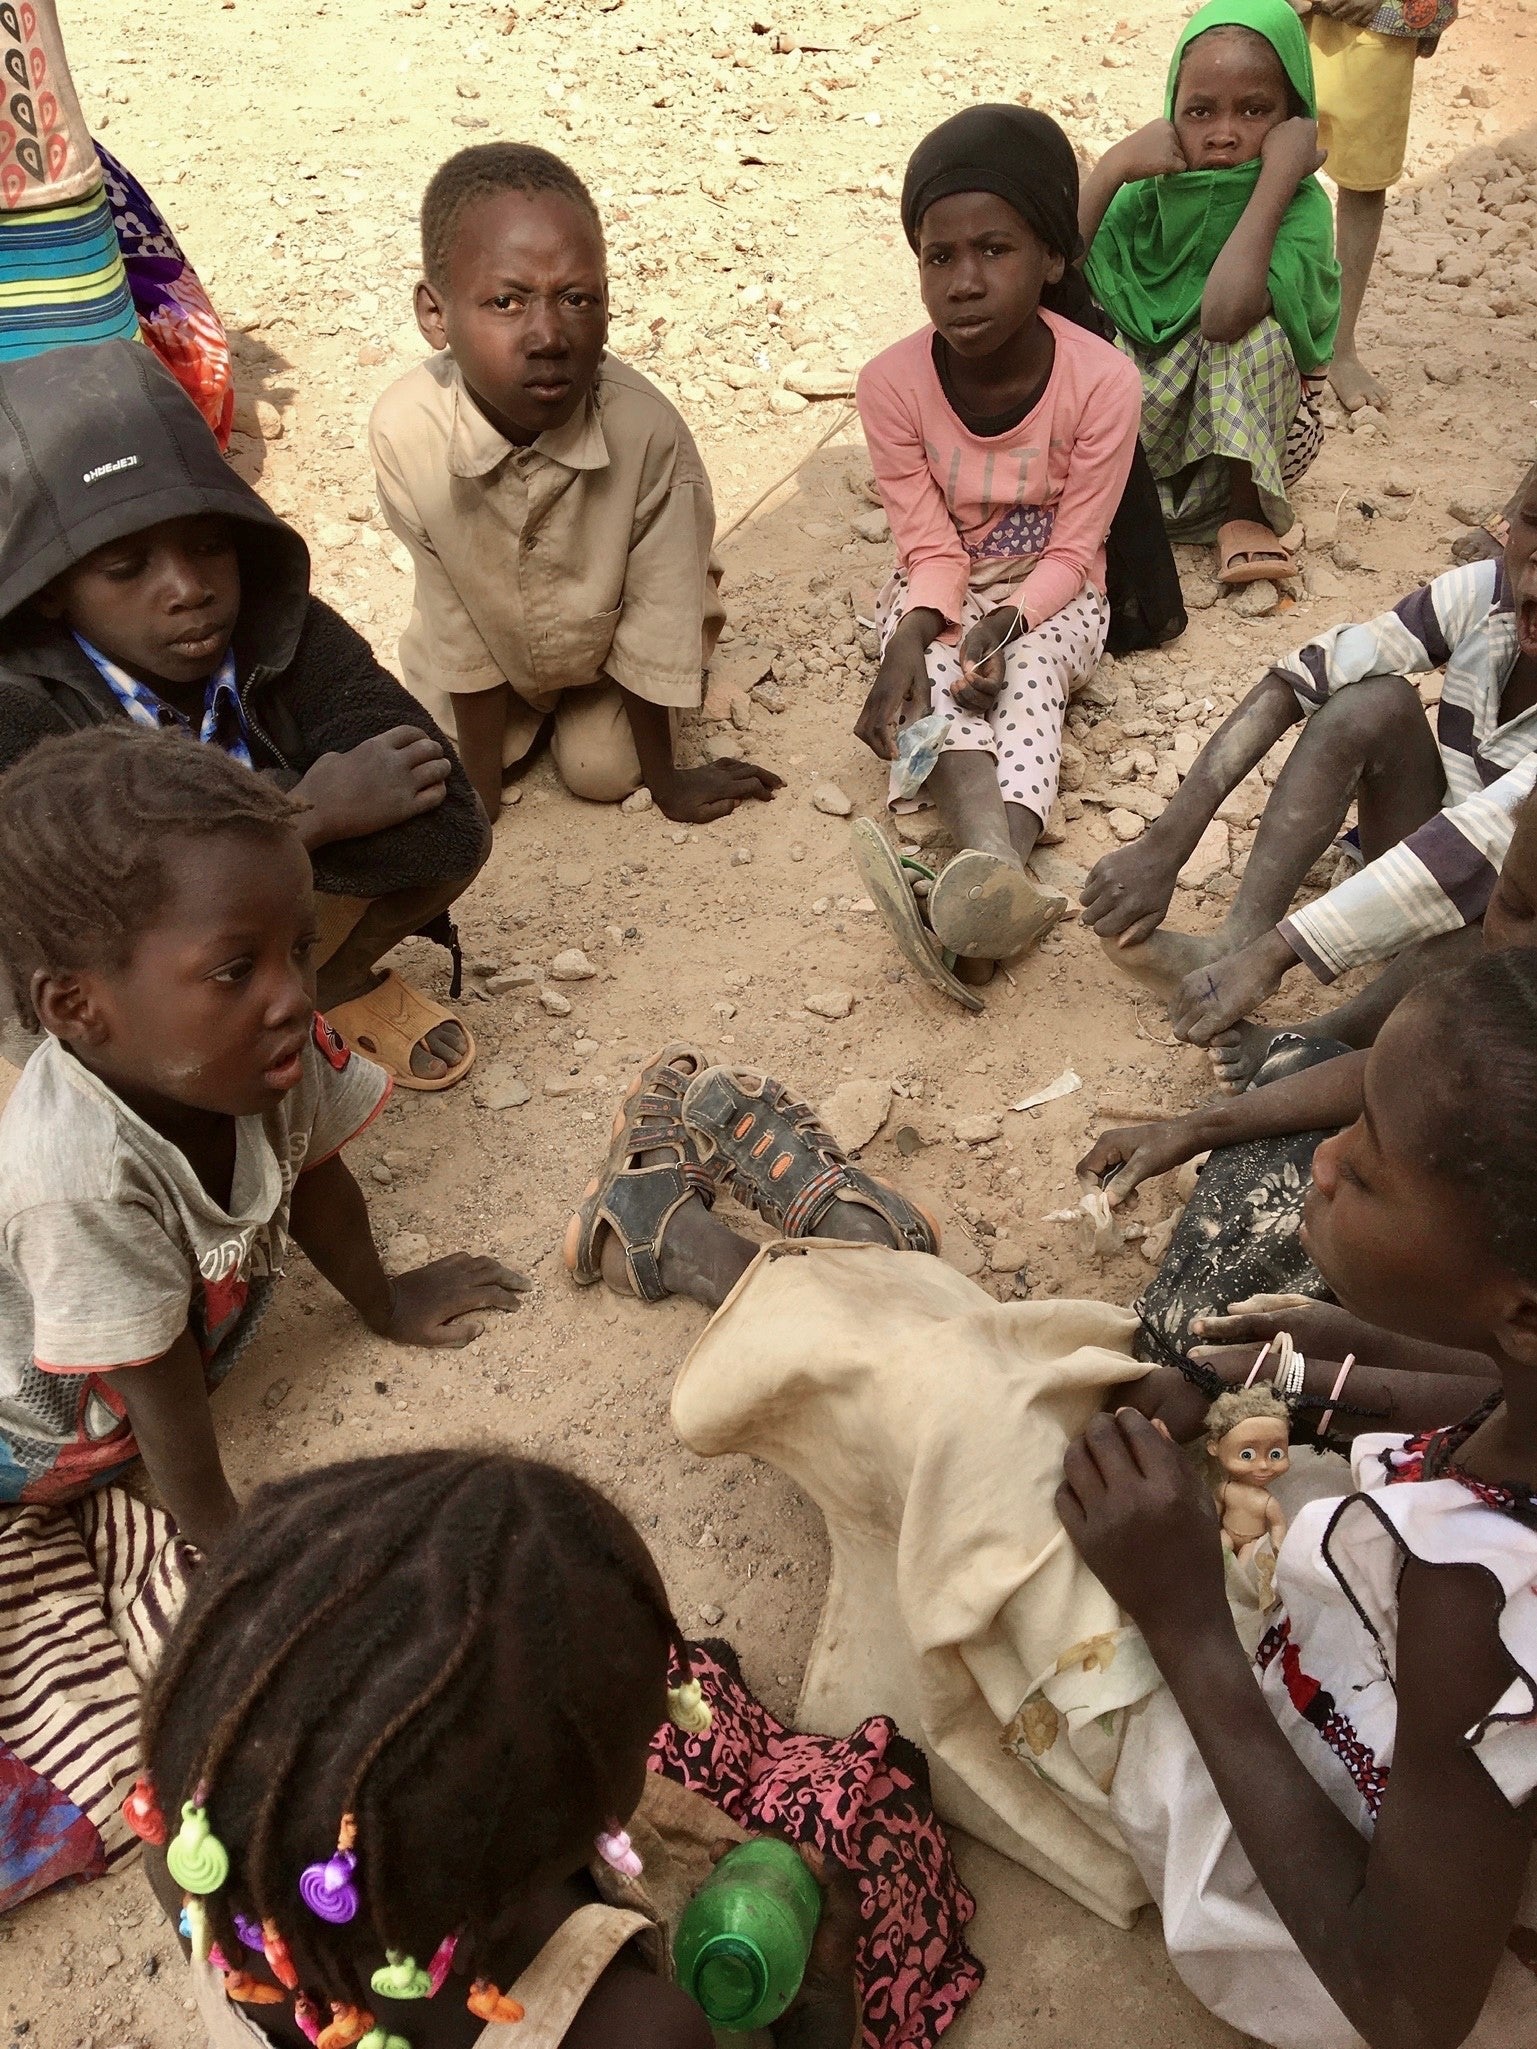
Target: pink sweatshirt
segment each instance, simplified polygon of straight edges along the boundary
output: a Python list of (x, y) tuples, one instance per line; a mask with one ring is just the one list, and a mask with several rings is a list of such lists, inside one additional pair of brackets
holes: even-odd
[(997, 595), (998, 604), (1019, 603), (1031, 630), (1072, 601), (1089, 581), (1104, 592), (1105, 538), (1129, 473), (1139, 426), (1141, 387), (1137, 367), (1120, 350), (1067, 319), (1041, 309), (1056, 341), (1055, 364), (1040, 401), (1016, 428), (997, 437), (981, 438), (968, 431), (945, 398), (932, 356), (933, 328), (925, 326), (867, 363), (858, 380), (857, 401), (875, 474), (909, 586), (906, 606), (940, 610), (951, 627), (958, 624), (972, 566), (981, 557), (1039, 556), (1017, 589)]

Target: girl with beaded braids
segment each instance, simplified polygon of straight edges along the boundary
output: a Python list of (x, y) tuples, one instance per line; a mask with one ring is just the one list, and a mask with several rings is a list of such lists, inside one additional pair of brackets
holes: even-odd
[[(142, 1738), (146, 1772), (128, 1806), (149, 1842), (152, 1883), (189, 1938), (195, 1995), (212, 2048), (330, 2049), (710, 2049), (703, 2011), (661, 1975), (670, 1925), (723, 1846), (746, 1832), (706, 1795), (726, 1792), (711, 1759), (775, 1772), (753, 1727), (763, 1712), (715, 1656), (684, 1646), (652, 1558), (623, 1514), (573, 1474), (508, 1454), (438, 1450), (346, 1463), (264, 1488), (198, 1577), (148, 1695)], [(854, 1956), (863, 1916), (880, 1926), (884, 1907), (863, 1904), (851, 1875), (809, 1852), (825, 1903), (801, 1994), (774, 2028), (777, 2049), (852, 2049), (858, 2017)], [(901, 1888), (900, 1843), (883, 1823), (880, 1888)]]

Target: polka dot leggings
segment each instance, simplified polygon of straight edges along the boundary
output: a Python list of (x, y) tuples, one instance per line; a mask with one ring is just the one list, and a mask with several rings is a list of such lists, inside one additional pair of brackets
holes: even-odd
[[(978, 714), (956, 709), (950, 692), (961, 683), (959, 641), (932, 641), (925, 656), (933, 710), (953, 714), (944, 750), (984, 752), (994, 757), (1004, 802), (1022, 805), (1044, 821), (1058, 790), (1063, 716), (1071, 691), (1091, 674), (1103, 652), (1108, 628), (1108, 606), (1102, 593), (1087, 585), (1075, 600), (1007, 648), (1005, 684), (990, 713)], [(900, 573), (889, 581), (877, 602), (877, 624), (882, 652), (906, 607), (907, 581)], [(968, 591), (963, 606), (960, 637), (999, 602), (999, 594)]]

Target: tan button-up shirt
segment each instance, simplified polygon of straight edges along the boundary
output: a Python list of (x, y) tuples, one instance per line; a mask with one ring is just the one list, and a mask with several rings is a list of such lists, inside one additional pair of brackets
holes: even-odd
[(370, 443), (384, 516), (412, 555), (415, 571), (414, 610), (399, 651), (406, 686), (445, 724), (451, 723), (446, 695), (475, 693), (508, 682), (536, 716), (549, 712), (562, 692), (611, 679), (642, 700), (687, 709), (700, 703), (702, 670), (723, 619), (711, 551), (715, 519), (710, 485), (691, 435), (673, 405), (636, 370), (606, 355), (593, 399), (567, 424), (520, 448), (492, 427), (470, 397), (450, 356), (440, 352), (409, 372), (381, 395), (370, 421)]

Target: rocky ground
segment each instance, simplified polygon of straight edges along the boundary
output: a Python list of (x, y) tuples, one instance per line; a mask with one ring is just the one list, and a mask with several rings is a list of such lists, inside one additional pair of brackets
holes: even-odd
[[(63, 25), (90, 118), (163, 203), (233, 327), (242, 399), (235, 463), (311, 540), (318, 587), (391, 656), (410, 603), (405, 559), (375, 513), (364, 427), (376, 393), (422, 352), (410, 315), (416, 201), (430, 168), (467, 140), (517, 134), (566, 153), (592, 182), (610, 229), (617, 348), (674, 394), (698, 431), (726, 524), (787, 477), (722, 547), (733, 620), (692, 745), (750, 753), (787, 778), (778, 800), (709, 829), (677, 829), (653, 811), (578, 806), (539, 765), (500, 824), (491, 868), (461, 909), (480, 1068), (452, 1097), (402, 1097), (355, 1151), (383, 1238), (401, 1261), (471, 1245), (502, 1253), (534, 1273), (535, 1294), (463, 1354), (397, 1352), (363, 1333), (303, 1262), (217, 1409), (235, 1485), (349, 1452), (492, 1436), (569, 1462), (616, 1495), (654, 1543), (685, 1626), (731, 1635), (761, 1695), (788, 1713), (819, 1604), (826, 1555), (818, 1516), (772, 1469), (684, 1453), (666, 1420), (670, 1379), (702, 1319), (685, 1303), (649, 1309), (567, 1284), (556, 1248), (624, 1081), (661, 1040), (687, 1037), (866, 1119), (868, 1161), (938, 1210), (952, 1260), (995, 1290), (1133, 1297), (1150, 1271), (1137, 1238), (1101, 1266), (1058, 1212), (1077, 1199), (1072, 1167), (1102, 1121), (1196, 1101), (1208, 1070), (1071, 923), (971, 1018), (904, 975), (853, 873), (845, 813), (882, 814), (882, 777), (849, 731), (873, 670), (867, 603), (889, 555), (844, 397), (857, 364), (921, 318), (895, 202), (906, 154), (931, 123), (977, 98), (1024, 98), (1053, 112), (1091, 155), (1157, 111), (1178, 0), (1152, 0), (1129, 21), (1102, 0), (834, 0), (751, 9), (723, 0), (325, 0), (169, 1), (130, 20), (68, 7)], [(1454, 539), (1505, 499), (1534, 452), (1537, 168), (1537, 0), (1477, 0), (1419, 76), (1408, 178), (1395, 195), (1362, 343), (1390, 389), (1391, 410), (1339, 422), (1297, 497), (1310, 541), (1295, 585), (1221, 599), (1204, 550), (1183, 560), (1192, 627), (1170, 650), (1102, 668), (1071, 712), (1064, 799), (1043, 862), (1069, 882), (1155, 811), (1202, 740), (1273, 655), (1337, 619), (1368, 616), (1447, 563)], [(1237, 2039), (1198, 2010), (1169, 1973), (1153, 1917), (1123, 1936), (988, 1852), (962, 1844), (988, 1978), (955, 2042), (1200, 2049)], [(175, 1948), (133, 1871), (0, 1921), (0, 2042), (12, 2049), (193, 2049)], [(1175, 898), (1178, 922), (1211, 923), (1233, 889), (1265, 791), (1259, 777), (1226, 804)], [(1133, 1225), (1156, 1228), (1178, 1199), (1156, 1183), (1141, 1195)], [(1071, 1068), (1082, 1085), (1031, 1112), (1008, 1108)], [(442, 989), (441, 956), (408, 948), (414, 977)]]

